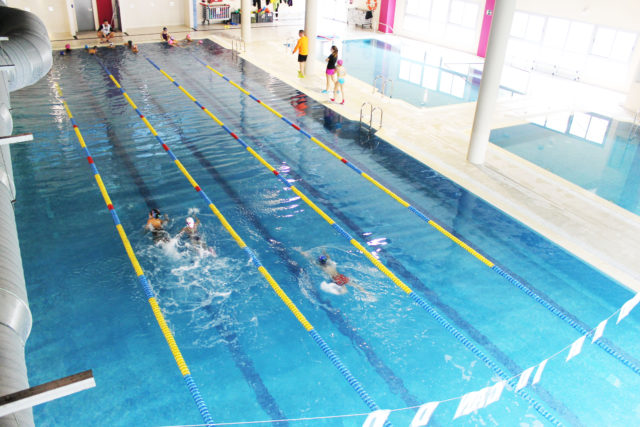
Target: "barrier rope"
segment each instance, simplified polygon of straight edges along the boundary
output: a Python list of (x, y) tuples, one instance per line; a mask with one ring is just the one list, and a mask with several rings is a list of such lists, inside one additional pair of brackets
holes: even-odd
[[(560, 310), (503, 269), (478, 251), (433, 220), (388, 188), (360, 169), (344, 157), (310, 134), (264, 102), (214, 68), (210, 66), (199, 58), (192, 54), (197, 61), (240, 91), (252, 99), (313, 142), (325, 150), (386, 194), (461, 247), (510, 283), (522, 291), (557, 317), (565, 322), (583, 336), (588, 330)], [(610, 346), (605, 342), (599, 340), (597, 344), (606, 352), (621, 362), (635, 373), (640, 375), (640, 368), (633, 362), (627, 359), (615, 349)]]
[(315, 342), (365, 403), (372, 411), (379, 410), (379, 407), (349, 370), (301, 312), (261, 263), (251, 248), (249, 248), (240, 236), (233, 228), (223, 215), (193, 178), (143, 114), (108, 69), (97, 57), (96, 60), (102, 67), (111, 80), (138, 115), (178, 168), (196, 191), (203, 199), (225, 229), (231, 236), (240, 248), (247, 254), (254, 265), (282, 301), (293, 314), (299, 322), (310, 335)]
[[(331, 218), (303, 193), (293, 185), (250, 146), (236, 134), (169, 75), (165, 72), (150, 59), (146, 57), (147, 61), (151, 64), (162, 74), (230, 135), (264, 166), (269, 170), (292, 191), (338, 232), (343, 237), (360, 252), (377, 268), (390, 279), (397, 286), (407, 294), (460, 342), (496, 374), (504, 380), (508, 380), (508, 375), (465, 336), (452, 325), (427, 302), (417, 294), (383, 264), (361, 244)], [(542, 415), (554, 425), (561, 425), (554, 416), (545, 410), (541, 405), (525, 392), (521, 390), (516, 393), (524, 399)]]
[(196, 384), (191, 375), (189, 369), (167, 324), (155, 297), (153, 290), (144, 273), (132, 248), (125, 231), (121, 224), (115, 208), (106, 189), (90, 151), (86, 145), (79, 128), (63, 95), (61, 88), (57, 82), (55, 85), (63, 106), (69, 118), (79, 143), (83, 149), (105, 203), (112, 217), (115, 226), (140, 284), (147, 298), (159, 326), (191, 394), (204, 422), (208, 425), (214, 425), (214, 422)]

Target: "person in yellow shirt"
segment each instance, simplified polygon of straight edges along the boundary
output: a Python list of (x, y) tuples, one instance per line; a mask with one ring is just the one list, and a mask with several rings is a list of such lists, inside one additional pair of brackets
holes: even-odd
[(297, 51), (299, 51), (298, 57), (299, 69), (298, 73), (298, 77), (303, 78), (305, 75), (305, 69), (307, 57), (309, 52), (308, 47), (308, 39), (305, 34), (304, 30), (299, 30), (299, 38), (295, 47), (292, 53), (293, 55)]

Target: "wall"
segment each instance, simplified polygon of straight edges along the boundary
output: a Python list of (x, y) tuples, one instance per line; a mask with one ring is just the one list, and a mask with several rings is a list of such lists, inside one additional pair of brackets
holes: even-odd
[(120, 0), (120, 13), (123, 31), (127, 31), (134, 28), (155, 27), (160, 29), (164, 26), (188, 25), (188, 14), (189, 0)]
[(50, 38), (62, 38), (71, 36), (71, 32), (69, 23), (68, 0), (8, 0), (6, 5), (13, 7), (32, 12), (44, 22), (47, 28)]

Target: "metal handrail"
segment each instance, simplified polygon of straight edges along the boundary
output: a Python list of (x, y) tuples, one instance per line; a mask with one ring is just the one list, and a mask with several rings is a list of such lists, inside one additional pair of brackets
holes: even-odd
[(381, 83), (380, 88), (380, 93), (384, 96), (388, 96), (386, 95), (386, 91), (387, 83), (391, 83), (391, 94), (389, 96), (390, 99), (392, 97), (393, 87), (393, 83), (392, 79), (388, 79), (383, 76), (385, 75), (379, 75), (374, 78), (373, 85), (373, 89), (372, 93), (375, 94), (377, 90), (377, 82), (379, 79)]
[(374, 107), (370, 102), (364, 102), (361, 106), (360, 113), (359, 130), (362, 130), (363, 120), (364, 115), (366, 111), (367, 105), (369, 108), (369, 124), (368, 122), (369, 129), (368, 131), (370, 134), (373, 128), (373, 124), (374, 112), (377, 111), (379, 112), (379, 124), (378, 131), (382, 127), (383, 111), (380, 107)]
[(246, 44), (244, 40), (238, 39), (232, 39), (232, 52), (235, 54), (239, 54), (242, 48), (242, 52), (246, 52)]
[(383, 96), (386, 95), (387, 82), (391, 84), (391, 88), (390, 92), (388, 96), (390, 98), (392, 98), (394, 85), (392, 79), (386, 79), (383, 83), (381, 92)]

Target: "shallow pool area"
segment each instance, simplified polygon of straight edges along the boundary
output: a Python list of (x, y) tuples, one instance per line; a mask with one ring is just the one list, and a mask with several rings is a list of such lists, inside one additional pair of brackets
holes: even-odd
[[(434, 49), (430, 50), (410, 45), (394, 44), (376, 39), (366, 39), (344, 40), (318, 40), (323, 59), (328, 55), (330, 46), (334, 44), (340, 49), (339, 56), (343, 59), (348, 74), (376, 87), (379, 91), (390, 97), (403, 100), (418, 107), (432, 107), (477, 101), (479, 85), (482, 74), (482, 62), (460, 62), (452, 58), (448, 59)], [(520, 92), (504, 87), (500, 90), (500, 96), (511, 96)]]
[[(486, 408), (452, 421), (461, 395), (495, 384), (500, 378), (486, 360), (512, 378), (548, 359), (541, 381), (524, 389), (553, 418), (572, 425), (632, 424), (638, 417), (637, 393), (640, 377), (628, 366), (640, 366), (639, 316), (636, 310), (618, 325), (611, 321), (602, 340), (629, 364), (622, 363), (588, 339), (580, 355), (565, 363), (566, 348), (581, 335), (570, 323), (590, 331), (634, 294), (425, 165), (379, 139), (362, 134), (357, 125), (208, 40), (179, 50), (156, 44), (144, 45), (137, 56), (121, 48), (100, 50), (100, 58), (186, 168), (317, 331), (382, 409), (401, 409), (439, 400), (433, 419), (437, 425), (546, 425), (552, 422), (510, 389)], [(56, 59), (49, 77), (16, 95), (13, 110), (16, 131), (33, 130), (37, 143), (17, 146), (12, 152), (19, 200), (15, 209), (35, 326), (26, 348), (32, 383), (93, 368), (97, 388), (33, 409), (37, 425), (158, 425), (199, 424), (201, 419), (139, 287), (53, 85), (58, 81), (170, 326), (216, 423), (318, 417), (304, 425), (361, 425), (366, 416), (324, 419), (333, 415), (364, 414), (370, 410), (287, 309), (186, 180), (95, 59), (80, 50)], [(484, 360), (393, 283), (190, 100), (148, 63), (148, 56), (357, 240), (482, 353)], [(352, 170), (198, 62), (197, 58), (211, 65), (411, 203), (451, 233), (482, 253), (542, 300), (536, 300), (357, 175)], [(351, 287), (344, 296), (324, 292), (321, 283), (329, 280), (314, 260), (325, 251), (337, 263), (340, 272), (365, 290)], [(157, 245), (142, 227), (152, 207), (170, 215), (170, 242)], [(200, 218), (202, 238), (217, 252), (216, 258), (197, 250), (188, 239), (175, 239), (188, 215)], [(409, 425), (414, 409), (391, 413), (393, 425)]]
[(640, 215), (640, 153), (639, 147), (640, 136), (638, 127), (629, 122), (622, 122), (594, 113), (576, 112), (574, 113), (560, 113), (536, 118), (533, 123), (492, 130), (490, 138), (491, 142), (613, 203), (635, 214)]

